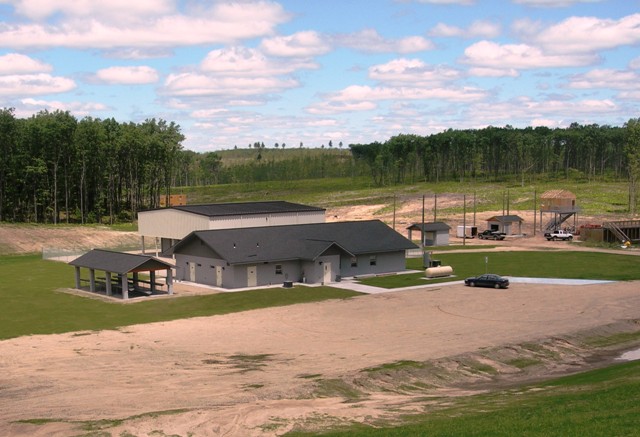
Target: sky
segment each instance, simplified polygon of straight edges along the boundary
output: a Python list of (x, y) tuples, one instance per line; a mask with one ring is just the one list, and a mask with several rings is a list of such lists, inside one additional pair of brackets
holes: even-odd
[(43, 110), (67, 110), (79, 119), (88, 117), (138, 123), (153, 118), (176, 122), (185, 136), (184, 148), (200, 152), (246, 147), (258, 141), (269, 147), (324, 147), (383, 141), (400, 134), (430, 135), (449, 129), (477, 129), (493, 125), (567, 127), (572, 123), (620, 126), (640, 113), (640, 0), (283, 0), (279, 1), (151, 0), (0, 0), (0, 107), (15, 109), (16, 117), (27, 118)]

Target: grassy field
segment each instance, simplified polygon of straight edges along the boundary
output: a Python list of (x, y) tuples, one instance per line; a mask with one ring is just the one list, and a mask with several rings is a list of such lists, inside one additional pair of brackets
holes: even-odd
[[(554, 278), (609, 280), (633, 280), (640, 279), (640, 258), (633, 256), (594, 252), (562, 251), (523, 251), (482, 253), (475, 250), (463, 253), (441, 253), (432, 257), (441, 260), (442, 265), (449, 265), (453, 267), (455, 277), (425, 280), (423, 273), (396, 275), (368, 278), (360, 280), (363, 284), (386, 288), (394, 288), (454, 281), (488, 272), (511, 276)], [(422, 270), (422, 258), (408, 259), (407, 267), (411, 269)]]
[[(543, 181), (533, 184), (504, 184), (467, 181), (459, 182), (424, 183), (405, 184), (379, 187), (374, 185), (369, 177), (356, 177), (354, 178), (334, 178), (288, 181), (247, 183), (193, 187), (176, 187), (173, 192), (187, 194), (189, 204), (217, 202), (272, 200), (286, 200), (323, 207), (332, 207), (350, 205), (382, 204), (391, 209), (395, 195), (397, 208), (407, 199), (417, 199), (424, 195), (429, 197), (427, 206), (431, 207), (433, 195), (457, 194), (467, 196), (467, 213), (471, 211), (475, 195), (477, 212), (501, 210), (508, 195), (510, 210), (534, 210), (534, 199), (539, 206), (541, 193), (553, 189), (567, 189), (577, 195), (577, 204), (581, 209), (581, 214), (626, 216), (628, 204), (628, 185), (624, 182), (586, 181)], [(443, 215), (463, 212), (461, 206), (438, 209)]]
[[(57, 333), (84, 330), (110, 329), (135, 324), (228, 313), (253, 309), (338, 298), (346, 298), (358, 294), (329, 287), (296, 287), (292, 289), (281, 288), (147, 301), (126, 305), (66, 294), (55, 289), (73, 287), (73, 268), (62, 263), (41, 260), (38, 256), (0, 256), (0, 288), (3, 316), (0, 320), (0, 340), (24, 335)], [(446, 265), (453, 265), (457, 280), (484, 272), (487, 256), (489, 271), (507, 275), (591, 279), (606, 279), (625, 280), (640, 279), (640, 264), (634, 256), (584, 252), (498, 252), (489, 254), (472, 252), (444, 254), (436, 255)], [(452, 279), (423, 280), (423, 273), (371, 278), (361, 281), (370, 285), (391, 288), (447, 281)], [(421, 269), (421, 259), (408, 260), (408, 268)]]
[[(426, 414), (404, 417), (404, 425), (396, 426), (381, 424), (375, 427), (356, 425), (339, 431), (322, 433), (323, 436), (376, 437), (435, 436), (623, 436), (637, 436), (640, 424), (638, 405), (640, 398), (640, 362), (636, 361), (558, 379), (541, 384), (475, 396), (447, 399), (447, 407), (433, 407), (433, 399), (425, 399)], [(288, 437), (316, 435), (312, 434), (291, 432)]]
[(2, 303), (2, 316), (0, 320), (0, 340), (26, 335), (58, 333), (85, 330), (113, 329), (129, 325), (229, 313), (261, 308), (332, 299), (343, 299), (358, 294), (352, 292), (326, 287), (257, 290), (244, 292), (155, 300), (131, 304), (111, 303), (54, 291), (59, 288), (73, 287), (74, 275), (73, 268), (63, 263), (42, 260), (36, 255), (0, 257), (0, 299)]

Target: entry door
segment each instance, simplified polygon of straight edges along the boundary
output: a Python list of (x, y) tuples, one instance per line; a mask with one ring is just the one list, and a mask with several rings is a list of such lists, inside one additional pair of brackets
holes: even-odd
[(330, 262), (326, 262), (325, 261), (324, 266), (323, 283), (328, 283), (332, 282), (332, 277), (331, 264)]
[(249, 287), (253, 287), (257, 286), (257, 279), (256, 266), (248, 266), (247, 269), (247, 286)]
[(196, 263), (194, 262), (189, 262), (189, 281), (192, 282), (196, 282)]
[(222, 285), (222, 268), (221, 266), (217, 266), (215, 267), (216, 279), (216, 283), (215, 283), (217, 287), (221, 287)]

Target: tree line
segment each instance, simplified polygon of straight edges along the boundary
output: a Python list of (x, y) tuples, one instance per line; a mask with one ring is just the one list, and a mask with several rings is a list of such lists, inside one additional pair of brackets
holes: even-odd
[(0, 114), (0, 221), (57, 223), (62, 222), (75, 222), (86, 223), (102, 221), (103, 217), (110, 223), (120, 220), (130, 220), (141, 208), (158, 206), (160, 194), (170, 192), (175, 179), (175, 163), (181, 151), (184, 137), (175, 123), (162, 120), (148, 119), (141, 123), (119, 123), (112, 119), (101, 120), (89, 117), (78, 120), (66, 111), (42, 111), (25, 120), (16, 118), (13, 109), (4, 108)]
[(629, 181), (630, 209), (635, 212), (640, 182), (640, 121), (632, 119), (622, 127), (573, 124), (567, 128), (552, 129), (544, 127), (517, 129), (509, 126), (469, 130), (451, 130), (427, 136), (404, 134), (395, 136), (384, 142), (349, 145), (349, 151), (335, 148), (307, 149), (301, 147), (288, 149), (255, 147), (217, 152), (200, 153), (182, 149), (184, 137), (178, 124), (160, 119), (149, 119), (139, 123), (120, 123), (111, 118), (103, 120), (89, 117), (78, 120), (66, 111), (43, 111), (25, 119), (16, 118), (13, 109), (2, 109), (0, 115), (0, 221), (53, 223), (66, 222), (82, 223), (132, 221), (141, 209), (158, 207), (161, 196), (171, 194), (175, 187), (322, 178), (370, 176), (376, 185), (450, 181), (514, 181), (532, 183), (537, 179), (604, 179)]
[(431, 182), (458, 180), (500, 181), (510, 179), (518, 179), (523, 183), (534, 178), (582, 178), (589, 180), (608, 178), (619, 180), (628, 176), (628, 151), (627, 144), (628, 132), (627, 128), (595, 125), (580, 125), (575, 123), (566, 128), (529, 127), (520, 129), (509, 126), (467, 130), (449, 130), (428, 136), (404, 135), (394, 136), (384, 143), (352, 144), (350, 148), (355, 159), (365, 162), (375, 183), (379, 185), (422, 181)]
[(66, 111), (42, 111), (28, 118), (16, 118), (13, 108), (0, 109), (0, 221), (47, 223), (111, 223), (135, 220), (138, 210), (158, 207), (162, 196), (171, 194), (175, 187), (235, 183), (355, 176), (363, 175), (365, 166), (355, 162), (348, 151), (310, 149), (276, 150), (261, 148), (236, 151), (242, 157), (225, 164), (224, 155), (235, 151), (197, 153), (182, 148), (184, 137), (178, 124), (160, 119), (149, 119), (139, 123), (119, 123), (113, 119), (83, 118), (79, 120)]

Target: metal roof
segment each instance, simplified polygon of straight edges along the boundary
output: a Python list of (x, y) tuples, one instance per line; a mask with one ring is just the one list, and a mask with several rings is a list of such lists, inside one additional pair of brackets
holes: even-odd
[(561, 199), (576, 199), (576, 195), (573, 193), (567, 190), (560, 189), (556, 189), (554, 190), (549, 190), (545, 192), (541, 195), (541, 199), (552, 199), (556, 198)]
[(503, 216), (494, 216), (486, 220), (488, 221), (509, 222), (521, 222), (525, 220), (523, 219), (517, 215), (505, 215)]
[(180, 253), (193, 240), (200, 240), (219, 256), (231, 264), (240, 264), (281, 261), (297, 259), (314, 260), (333, 246), (353, 256), (362, 254), (390, 252), (417, 248), (417, 246), (379, 220), (365, 221), (339, 222), (218, 230), (195, 231), (173, 247), (173, 253)]
[(299, 204), (283, 201), (265, 201), (261, 202), (247, 202), (225, 203), (174, 206), (167, 208), (156, 209), (152, 211), (172, 209), (210, 217), (240, 215), (264, 214), (275, 213), (310, 212), (324, 212), (325, 209), (317, 207)]
[(70, 265), (121, 274), (140, 271), (151, 271), (169, 269), (172, 265), (147, 255), (141, 255), (118, 252), (100, 249), (94, 249), (89, 252), (68, 263)]
[(448, 231), (452, 228), (444, 222), (431, 222), (427, 223), (419, 224), (421, 223), (414, 223), (406, 229), (416, 230), (420, 230), (423, 228), (425, 232), (442, 231)]

